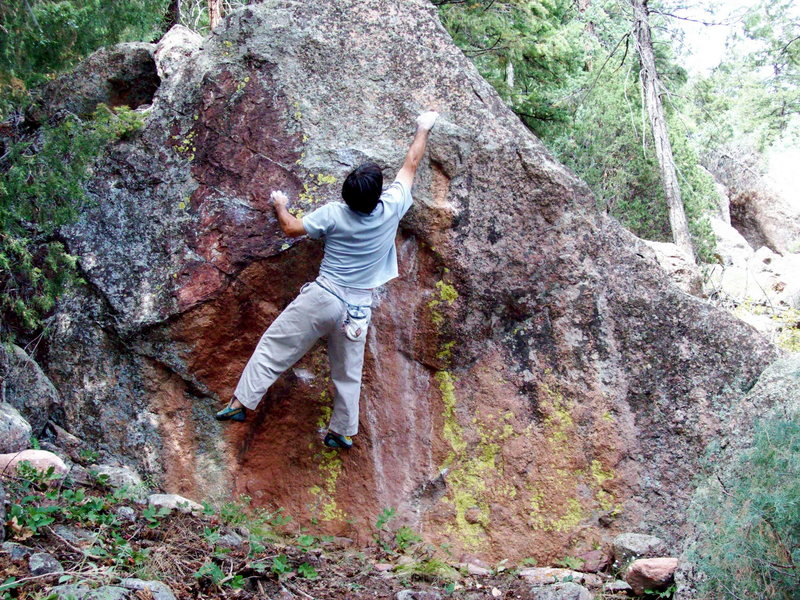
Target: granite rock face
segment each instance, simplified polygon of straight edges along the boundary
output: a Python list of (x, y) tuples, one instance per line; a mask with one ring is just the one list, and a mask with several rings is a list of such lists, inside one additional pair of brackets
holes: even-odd
[(26, 449), (30, 445), (31, 427), (29, 423), (25, 420), (17, 409), (8, 403), (4, 402), (0, 404), (0, 453), (8, 453), (19, 452)]
[[(542, 563), (563, 557), (576, 536), (589, 543), (632, 529), (653, 532), (671, 543), (681, 534), (695, 462), (707, 443), (751, 427), (747, 412), (732, 421), (728, 413), (777, 353), (754, 330), (673, 286), (643, 243), (596, 210), (588, 188), (548, 154), (449, 39), (429, 2), (331, 1), (322, 3), (263, 3), (233, 12), (201, 46), (178, 29), (150, 49), (159, 78), (142, 132), (108, 150), (88, 187), (98, 202), (63, 233), (91, 285), (62, 302), (45, 364), (64, 401), (63, 428), (159, 479), (168, 490), (195, 499), (247, 494), (259, 505), (281, 506), (299, 522), (314, 520), (330, 533), (368, 542), (376, 515), (387, 506), (429, 539), (487, 559), (535, 557)], [(319, 346), (277, 382), (248, 422), (223, 426), (213, 420), (213, 411), (228, 398), (261, 332), (316, 273), (323, 248), (316, 241), (283, 238), (267, 199), (270, 189), (284, 189), (303, 212), (338, 198), (342, 178), (363, 160), (377, 161), (391, 181), (413, 136), (413, 118), (426, 107), (441, 111), (413, 192), (416, 203), (402, 223), (397, 242), (401, 277), (379, 290), (366, 355), (360, 432), (353, 451), (340, 455), (322, 448), (317, 428), (324, 425), (331, 401), (324, 348)], [(106, 69), (93, 57), (96, 73)]]
[(7, 353), (8, 373), (6, 378), (5, 401), (18, 410), (30, 425), (34, 435), (39, 437), (50, 416), (57, 416), (61, 402), (59, 395), (51, 382), (36, 362), (21, 348), (15, 345), (11, 345), (11, 351)]

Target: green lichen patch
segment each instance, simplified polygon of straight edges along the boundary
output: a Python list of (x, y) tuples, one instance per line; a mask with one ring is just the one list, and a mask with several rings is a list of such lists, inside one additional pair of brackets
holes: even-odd
[(478, 548), (486, 539), (486, 530), (490, 528), (490, 500), (501, 497), (514, 498), (517, 490), (504, 479), (500, 444), (514, 434), (513, 426), (508, 421), (514, 416), (510, 413), (485, 415), (483, 419), (473, 421), (478, 439), (470, 445), (465, 438), (465, 432), (458, 420), (456, 412), (456, 382), (449, 371), (439, 371), (435, 376), (438, 383), (444, 405), (443, 418), (443, 437), (451, 448), (444, 466), (450, 470), (447, 477), (448, 493), (442, 501), (452, 506), (455, 519), (449, 529), (465, 547)]
[(458, 297), (458, 293), (455, 287), (443, 280), (438, 280), (435, 285), (436, 290), (433, 298), (429, 301), (427, 305), (430, 311), (431, 319), (432, 323), (438, 328), (444, 323), (445, 317), (441, 309), (443, 304), (451, 306)]
[[(530, 495), (528, 521), (531, 528), (548, 532), (569, 533), (579, 527), (596, 510), (616, 514), (622, 509), (610, 487), (616, 477), (615, 471), (596, 458), (584, 467), (579, 466), (586, 451), (573, 415), (575, 404), (553, 385), (541, 384), (540, 408), (544, 416), (541, 431), (544, 441), (540, 456), (548, 458), (545, 464), (540, 465), (540, 475), (535, 483), (529, 482), (525, 487)], [(598, 417), (605, 422), (611, 416), (609, 412)], [(586, 489), (592, 492), (587, 498)]]
[(316, 500), (312, 508), (311, 514), (322, 521), (344, 520), (348, 517), (345, 512), (338, 508), (335, 497), (339, 477), (342, 471), (342, 462), (338, 449), (322, 450), (314, 457), (319, 460), (318, 471), (322, 478), (321, 484), (313, 486), (309, 491)]

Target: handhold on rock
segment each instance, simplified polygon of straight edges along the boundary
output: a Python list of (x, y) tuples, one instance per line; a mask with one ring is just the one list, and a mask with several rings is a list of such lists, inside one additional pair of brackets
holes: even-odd
[(61, 458), (50, 452), (42, 450), (29, 450), (5, 454), (0, 454), (0, 472), (9, 472), (16, 469), (19, 464), (23, 462), (28, 462), (34, 468), (40, 471), (46, 471), (51, 465), (54, 469), (54, 472), (62, 475), (68, 473), (68, 468)]
[(659, 590), (664, 589), (672, 583), (678, 564), (678, 558), (652, 558), (635, 560), (629, 567), (624, 578), (633, 590), (635, 594), (640, 595), (649, 589), (654, 590)]

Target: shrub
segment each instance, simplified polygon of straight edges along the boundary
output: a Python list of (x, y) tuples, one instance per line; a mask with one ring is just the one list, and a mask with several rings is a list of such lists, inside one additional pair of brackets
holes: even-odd
[(90, 167), (110, 141), (129, 136), (143, 126), (142, 116), (123, 107), (115, 111), (101, 105), (90, 122), (71, 115), (55, 126), (44, 126), (35, 137), (12, 144), (0, 161), (0, 323), (0, 337), (7, 338), (15, 331), (34, 331), (43, 327), (45, 317), (53, 308), (58, 297), (69, 285), (80, 281), (77, 271), (77, 258), (69, 254), (58, 234), (59, 227), (75, 221), (81, 208), (89, 202), (82, 186), (90, 176)]
[(757, 425), (752, 446), (741, 453), (730, 471), (699, 492), (694, 504), (692, 518), (698, 529), (699, 539), (690, 556), (705, 576), (701, 586), (706, 596), (721, 599), (756, 598), (780, 600), (796, 600), (800, 595), (800, 418), (795, 414), (769, 418)]

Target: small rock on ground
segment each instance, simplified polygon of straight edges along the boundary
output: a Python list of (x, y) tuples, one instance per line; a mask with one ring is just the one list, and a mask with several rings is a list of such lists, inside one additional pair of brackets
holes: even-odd
[(433, 591), (409, 590), (402, 590), (395, 595), (395, 600), (441, 600), (442, 596), (438, 593)]
[(53, 527), (53, 531), (59, 536), (71, 544), (78, 546), (88, 546), (93, 544), (97, 541), (97, 537), (94, 533), (78, 527), (61, 525), (57, 525)]
[(130, 507), (126, 506), (120, 506), (115, 509), (115, 513), (121, 520), (129, 522), (135, 522), (137, 517), (134, 509)]
[(84, 598), (84, 600), (122, 600), (129, 597), (129, 591), (125, 588), (114, 586), (103, 586), (92, 590), (90, 590)]
[(148, 505), (158, 507), (165, 507), (171, 510), (176, 509), (181, 512), (186, 513), (202, 512), (203, 508), (200, 504), (176, 494), (151, 494), (148, 498)]
[(584, 563), (581, 569), (581, 571), (589, 573), (597, 573), (603, 571), (611, 563), (611, 558), (607, 553), (602, 550), (592, 550), (579, 555), (578, 556)]
[(5, 538), (5, 529), (6, 515), (5, 504), (6, 496), (5, 489), (0, 481), (0, 542), (3, 542)]
[(109, 485), (116, 489), (126, 489), (132, 496), (143, 498), (147, 495), (141, 478), (137, 472), (125, 466), (118, 467), (102, 464), (100, 465), (91, 465), (90, 471), (106, 478)]
[(120, 586), (132, 590), (149, 590), (154, 600), (175, 600), (175, 596), (169, 587), (163, 583), (158, 581), (149, 581), (133, 578), (129, 578), (120, 580)]
[(550, 585), (540, 586), (536, 586), (531, 589), (530, 596), (532, 600), (593, 600), (593, 595), (588, 589), (574, 582), (566, 582)]
[(63, 571), (62, 565), (50, 554), (42, 552), (33, 553), (29, 558), (29, 567), (32, 574), (37, 576), (52, 573), (59, 573)]
[(678, 566), (678, 558), (672, 558), (662, 557), (636, 560), (630, 565), (624, 578), (633, 590), (636, 595), (642, 595), (646, 589), (659, 590), (664, 589), (670, 585), (673, 581), (675, 572)]
[(528, 582), (534, 585), (545, 585), (557, 583), (570, 578), (575, 582), (584, 582), (585, 574), (568, 569), (561, 568), (541, 567), (532, 567), (524, 569), (519, 572), (519, 576), (523, 578)]
[(27, 556), (34, 552), (32, 549), (26, 546), (13, 542), (4, 542), (0, 548), (0, 553), (8, 556), (12, 560), (18, 560)]
[(666, 543), (661, 539), (657, 537), (649, 535), (632, 533), (623, 533), (614, 538), (613, 543), (613, 552), (615, 560), (621, 565), (623, 565), (631, 560), (642, 557), (649, 557), (664, 553), (666, 549)]
[(88, 594), (91, 590), (87, 586), (72, 584), (65, 585), (60, 585), (52, 588), (49, 593), (51, 596), (55, 595), (58, 600), (85, 600)]
[(622, 580), (615, 580), (608, 583), (604, 586), (604, 590), (608, 592), (616, 594), (632, 591), (631, 586), (626, 582)]

